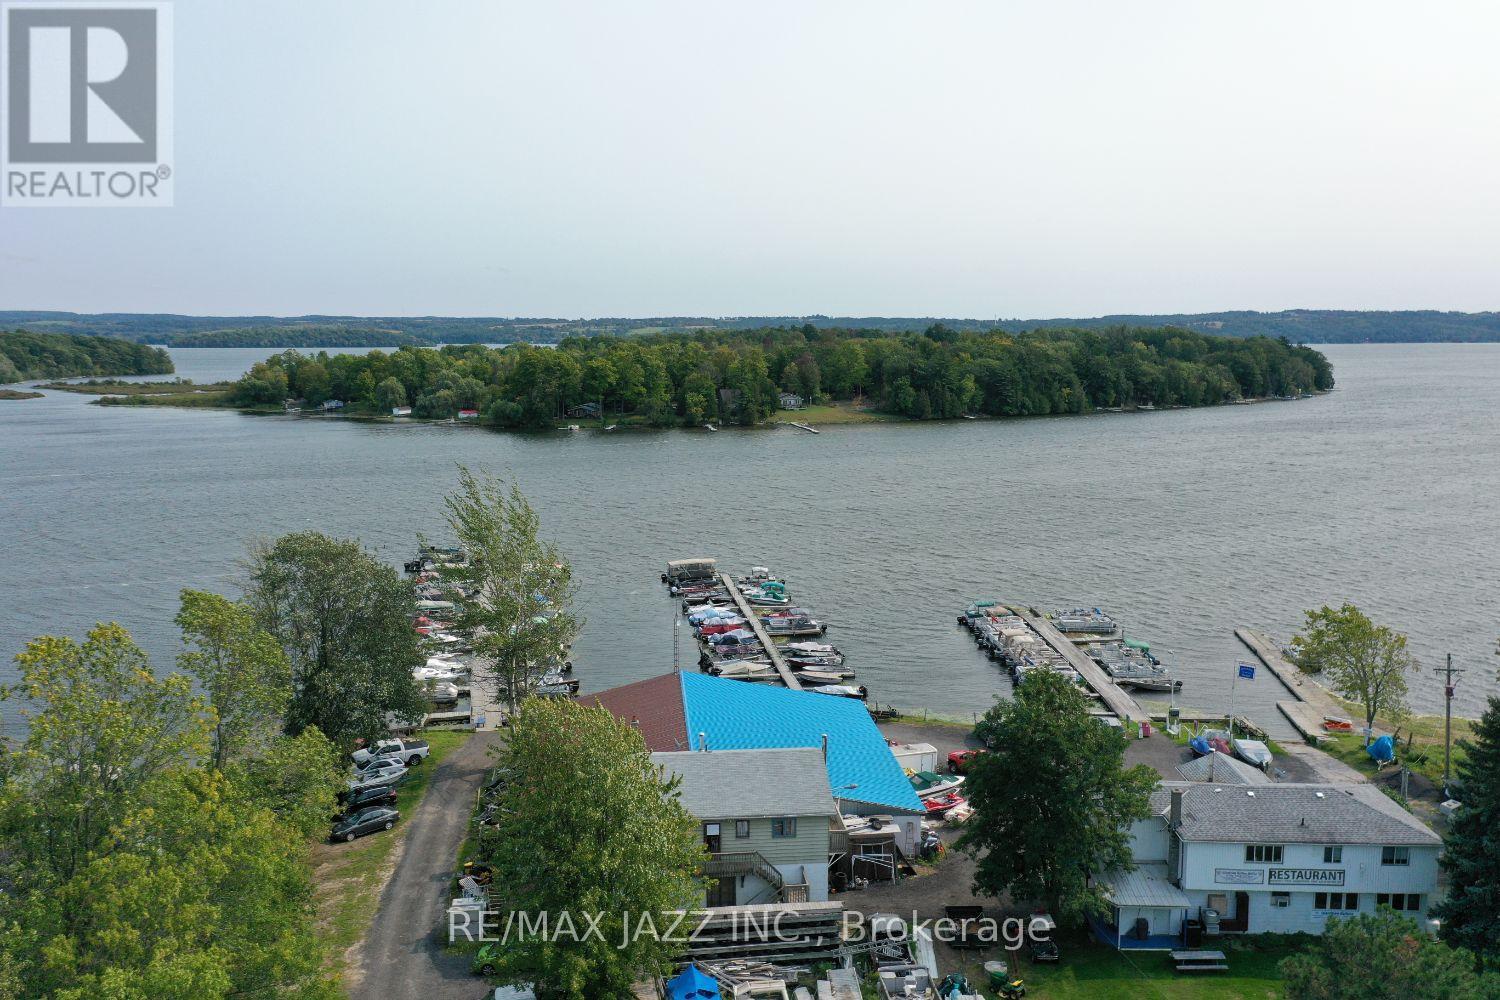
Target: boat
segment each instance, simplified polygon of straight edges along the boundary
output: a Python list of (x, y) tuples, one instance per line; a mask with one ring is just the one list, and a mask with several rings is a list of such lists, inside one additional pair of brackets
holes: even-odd
[(868, 692), (864, 686), (844, 685), (816, 685), (803, 688), (805, 690), (811, 692), (863, 700), (867, 698)]
[(783, 656), (784, 661), (795, 669), (807, 669), (814, 670), (842, 668), (845, 659), (841, 656), (819, 657), (789, 657)]
[(800, 656), (841, 656), (840, 651), (834, 646), (830, 644), (805, 641), (787, 643), (781, 646), (780, 650), (787, 655)]
[(708, 423), (704, 425), (704, 429), (710, 432), (715, 432), (718, 430), (712, 423)]
[(910, 776), (911, 785), (920, 798), (926, 799), (934, 796), (938, 796), (957, 790), (964, 782), (964, 776), (955, 774), (943, 774), (932, 771), (918, 771)]
[(1199, 757), (1206, 756), (1213, 752), (1213, 748), (1210, 744), (1206, 734), (1200, 733), (1190, 738), (1188, 745), (1194, 754)]
[(967, 800), (957, 792), (953, 791), (941, 795), (928, 798), (922, 800), (927, 814), (931, 816), (941, 816), (957, 806), (966, 804)]
[(732, 646), (753, 643), (759, 646), (759, 641), (751, 630), (739, 628), (734, 630), (715, 634), (707, 637), (707, 641), (713, 646)]
[(449, 682), (437, 682), (426, 692), (428, 700), (435, 704), (451, 704), (457, 701), (460, 691), (456, 684)]
[[(793, 668), (795, 675), (801, 682), (822, 685), (835, 685), (844, 680), (854, 677), (854, 671), (806, 669)], [(771, 670), (772, 676), (776, 676), (774, 670)]]
[(1065, 633), (1111, 634), (1117, 630), (1117, 624), (1099, 608), (1087, 609), (1076, 609), (1055, 611), (1052, 616), (1053, 623), (1058, 630)]
[(1354, 732), (1354, 725), (1352, 720), (1345, 718), (1328, 716), (1323, 719), (1322, 724), (1323, 728), (1332, 732)]
[(1234, 738), (1230, 742), (1234, 755), (1240, 759), (1259, 768), (1264, 771), (1269, 769), (1273, 759), (1271, 752), (1264, 742), (1257, 740), (1241, 738)]
[(788, 606), (791, 602), (787, 595), (785, 585), (775, 581), (768, 581), (760, 586), (743, 589), (743, 598), (751, 605), (764, 606)]
[(821, 635), (825, 633), (828, 626), (811, 618), (801, 617), (797, 618), (777, 618), (764, 620), (762, 624), (768, 634), (774, 636), (782, 635), (787, 636)]

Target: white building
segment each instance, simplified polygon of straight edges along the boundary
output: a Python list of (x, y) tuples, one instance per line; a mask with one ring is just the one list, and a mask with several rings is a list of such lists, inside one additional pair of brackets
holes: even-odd
[(1152, 796), (1153, 816), (1131, 830), (1136, 872), (1111, 873), (1099, 879), (1111, 904), (1112, 925), (1096, 928), (1120, 947), (1179, 947), (1184, 919), (1205, 920), (1210, 926), (1216, 912), (1221, 933), (1322, 933), (1329, 918), (1372, 912), (1383, 904), (1420, 918), (1432, 904), (1437, 889), (1440, 837), (1373, 785), (1323, 785), (1301, 784), (1237, 785), (1219, 783), (1167, 782)]

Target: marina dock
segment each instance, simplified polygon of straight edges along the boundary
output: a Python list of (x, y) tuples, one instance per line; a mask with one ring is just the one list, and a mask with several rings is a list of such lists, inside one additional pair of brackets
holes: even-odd
[(1098, 694), (1110, 711), (1122, 720), (1138, 724), (1150, 721), (1149, 713), (1129, 694), (1113, 681), (1103, 669), (1044, 617), (1037, 616), (1017, 604), (1006, 605), (1073, 667), (1090, 687)]
[(1299, 668), (1287, 661), (1269, 636), (1256, 630), (1241, 627), (1235, 629), (1235, 635), (1267, 669), (1271, 671), (1294, 696), (1294, 700), (1277, 701), (1277, 707), (1304, 739), (1312, 743), (1319, 742), (1327, 737), (1322, 724), (1326, 717), (1343, 717), (1348, 711), (1326, 691), (1306, 677)]
[(802, 690), (801, 683), (786, 664), (771, 636), (767, 632), (761, 619), (739, 590), (730, 574), (722, 571), (718, 576), (734, 602), (740, 614), (744, 617), (759, 641), (777, 673), (782, 684), (792, 690)]

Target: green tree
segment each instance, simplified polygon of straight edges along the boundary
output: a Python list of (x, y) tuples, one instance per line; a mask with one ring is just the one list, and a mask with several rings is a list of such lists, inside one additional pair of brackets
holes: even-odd
[(477, 478), (465, 467), (460, 466), (460, 488), (444, 500), (447, 524), (468, 558), (467, 565), (442, 569), (444, 579), (474, 594), (462, 604), (459, 626), (474, 637), (474, 650), (489, 664), (488, 673), (496, 694), (505, 697), (513, 716), (520, 702), (546, 673), (563, 659), (582, 622), (571, 610), (576, 589), (568, 561), (554, 545), (539, 538), (540, 520), (530, 503), (513, 483), (508, 490), (491, 477)]
[(410, 671), (425, 660), (413, 625), (416, 615), (414, 592), (408, 582), (353, 541), (336, 540), (315, 532), (292, 533), (252, 551), (246, 596), (260, 626), (277, 638), (291, 666), (293, 692), (285, 727), (292, 736), (314, 725), (338, 747), (349, 748), (358, 738), (377, 738), (388, 732), (388, 714), (403, 719), (420, 718), (425, 705)]
[(147, 782), (209, 751), (207, 706), (193, 694), (189, 680), (181, 675), (157, 676), (144, 654), (123, 628), (114, 623), (95, 626), (81, 645), (69, 638), (45, 636), (30, 641), (16, 658), (20, 682), (0, 688), (0, 700), (20, 700), (19, 716), (29, 723), (25, 739), (4, 758), (5, 793), (0, 802), (0, 869), (24, 887), (42, 878), (68, 880), (109, 841), (112, 832)]
[(377, 406), (385, 412), (389, 412), (394, 408), (407, 406), (407, 397), (405, 389), (402, 383), (394, 377), (387, 377), (375, 386), (375, 401)]
[[(706, 858), (696, 823), (675, 795), (677, 783), (652, 764), (640, 731), (600, 708), (589, 708), (571, 701), (530, 698), (524, 703), (499, 763), (511, 777), (500, 798), (499, 824), (482, 835), (478, 854), (496, 870), (492, 891), (504, 911), (548, 915), (554, 928), (564, 912), (585, 929), (585, 915), (598, 915), (601, 938), (530, 938), (501, 948), (497, 972), (502, 983), (538, 983), (552, 996), (596, 1000), (630, 996), (632, 982), (666, 972), (681, 946), (646, 934), (626, 936), (625, 918), (634, 930), (644, 916), (665, 934), (671, 922), (666, 913), (703, 903), (702, 889), (695, 876)], [(588, 789), (587, 794), (559, 795), (560, 788)]]
[(1323, 935), (1308, 950), (1282, 960), (1280, 967), (1289, 1000), (1493, 1000), (1494, 995), (1485, 988), (1474, 972), (1472, 955), (1453, 949), (1427, 935), (1416, 922), (1382, 906), (1376, 914), (1363, 914), (1347, 919), (1331, 919)]
[(998, 700), (982, 720), (982, 730), (994, 749), (976, 759), (964, 787), (975, 810), (958, 844), (977, 858), (974, 891), (994, 896), (1009, 893), (1011, 900), (1044, 902), (1059, 919), (1072, 919), (1102, 910), (1104, 903), (1098, 887), (1087, 884), (1091, 873), (1132, 867), (1129, 826), (1149, 816), (1149, 796), (1157, 784), (1157, 774), (1146, 765), (1124, 768), (1126, 739), (1120, 730), (1104, 726), (1089, 714), (1087, 702), (1077, 686), (1058, 674), (1039, 670), (1020, 683), (1012, 701)]
[(278, 736), (257, 747), (256, 751), (231, 760), (225, 775), (244, 799), (269, 810), (305, 837), (327, 832), (328, 817), (336, 811), (337, 795), (344, 787), (346, 761), (317, 727), (307, 727), (294, 736)]
[(181, 592), (181, 605), (176, 620), (188, 649), (178, 657), (179, 670), (196, 677), (215, 714), (211, 764), (221, 770), (230, 757), (273, 737), (278, 732), (291, 696), (291, 677), (286, 655), (274, 637), (259, 627), (251, 607), (216, 594), (186, 589)]
[(1347, 602), (1337, 609), (1327, 606), (1305, 613), (1305, 629), (1291, 640), (1298, 666), (1308, 672), (1322, 675), (1337, 693), (1363, 706), (1366, 730), (1372, 730), (1378, 713), (1400, 718), (1406, 714), (1407, 676), (1416, 666), (1407, 649), (1407, 638), (1385, 626), (1377, 626), (1352, 604)]
[(1461, 743), (1464, 754), (1458, 762), (1458, 774), (1462, 782), (1462, 807), (1450, 822), (1441, 863), (1449, 882), (1448, 897), (1436, 908), (1445, 942), (1472, 951), (1487, 968), (1500, 969), (1500, 834), (1500, 718), (1500, 698), (1490, 697), (1487, 708), (1468, 740)]

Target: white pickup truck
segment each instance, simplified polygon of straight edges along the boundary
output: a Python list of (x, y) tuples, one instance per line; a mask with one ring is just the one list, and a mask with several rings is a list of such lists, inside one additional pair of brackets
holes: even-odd
[(353, 752), (352, 758), (356, 765), (362, 766), (372, 759), (396, 761), (408, 767), (413, 767), (429, 756), (430, 750), (428, 742), (424, 740), (392, 739), (379, 741), (370, 747), (363, 747)]

